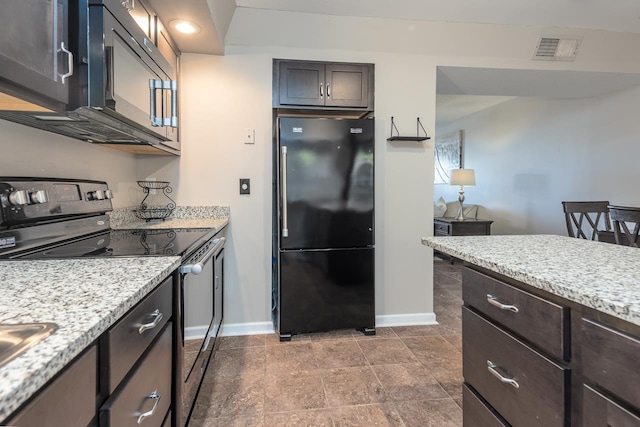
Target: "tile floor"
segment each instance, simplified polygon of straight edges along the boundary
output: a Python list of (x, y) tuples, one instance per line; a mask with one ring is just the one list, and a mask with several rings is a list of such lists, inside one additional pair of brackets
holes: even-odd
[(276, 335), (260, 335), (223, 338), (219, 349), (209, 367), (190, 423), (190, 427), (237, 426), (265, 427), (280, 426), (353, 426), (457, 427), (462, 425), (461, 324), (460, 314), (461, 296), (460, 266), (437, 260), (434, 264), (434, 307), (440, 325), (378, 328), (376, 337), (367, 337), (356, 331), (345, 331), (297, 336), (289, 343), (280, 343)]

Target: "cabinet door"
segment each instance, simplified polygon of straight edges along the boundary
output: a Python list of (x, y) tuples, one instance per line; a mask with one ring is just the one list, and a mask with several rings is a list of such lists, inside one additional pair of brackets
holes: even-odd
[(139, 0), (125, 0), (122, 4), (140, 27), (148, 38), (155, 41), (155, 15), (151, 9)]
[(325, 66), (323, 63), (309, 62), (300, 62), (296, 61), (288, 62), (285, 61), (280, 63), (279, 76), (279, 105), (286, 105), (311, 106), (324, 106), (325, 102)]
[(327, 64), (325, 73), (326, 85), (326, 93), (325, 106), (361, 108), (369, 105), (369, 65), (347, 64)]
[(10, 86), (17, 85), (19, 93), (28, 90), (32, 92), (29, 100), (43, 96), (55, 102), (66, 104), (68, 100), (69, 77), (73, 69), (73, 58), (69, 49), (67, 22), (68, 8), (67, 0), (6, 0), (2, 2), (3, 11), (0, 15), (0, 27), (3, 35), (0, 39), (0, 78), (9, 82)]

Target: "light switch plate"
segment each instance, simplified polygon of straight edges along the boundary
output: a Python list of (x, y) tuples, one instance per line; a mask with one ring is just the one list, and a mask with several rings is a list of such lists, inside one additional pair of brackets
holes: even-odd
[(240, 190), (240, 194), (242, 195), (246, 195), (250, 194), (250, 179), (246, 178), (242, 178), (239, 180)]
[(255, 129), (251, 128), (247, 128), (245, 132), (245, 136), (244, 141), (245, 144), (255, 144)]

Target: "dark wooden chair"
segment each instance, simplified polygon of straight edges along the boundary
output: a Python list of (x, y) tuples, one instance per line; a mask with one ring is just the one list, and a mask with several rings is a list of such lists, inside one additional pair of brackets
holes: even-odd
[(598, 240), (598, 232), (602, 231), (611, 232), (611, 224), (608, 207), (609, 201), (563, 201), (562, 203), (569, 237), (583, 238), (589, 240)]
[[(640, 241), (638, 237), (640, 230), (640, 208), (636, 207), (627, 207), (610, 205), (608, 206), (613, 225), (615, 239), (617, 244), (635, 247), (639, 247)], [(633, 229), (628, 228), (631, 223), (633, 228)]]

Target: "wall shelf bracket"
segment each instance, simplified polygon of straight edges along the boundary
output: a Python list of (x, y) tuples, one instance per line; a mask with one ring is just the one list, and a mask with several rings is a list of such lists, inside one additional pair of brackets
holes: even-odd
[[(386, 141), (415, 141), (417, 142), (427, 140), (432, 138), (427, 136), (427, 133), (421, 122), (419, 117), (416, 119), (417, 123), (416, 128), (417, 126), (416, 136), (400, 136), (397, 128), (394, 121), (394, 117), (392, 115), (391, 120), (391, 136)], [(420, 136), (420, 128), (424, 134), (424, 136)], [(395, 135), (393, 134), (395, 129)]]

